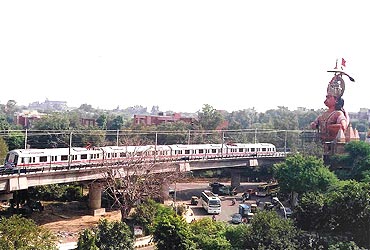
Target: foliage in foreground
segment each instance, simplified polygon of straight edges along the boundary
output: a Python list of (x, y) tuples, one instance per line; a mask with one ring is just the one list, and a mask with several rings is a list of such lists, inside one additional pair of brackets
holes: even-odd
[(13, 250), (57, 250), (56, 241), (56, 237), (48, 230), (44, 228), (37, 226), (33, 220), (24, 218), (18, 215), (14, 215), (8, 218), (2, 217), (0, 220), (0, 249)]
[(77, 250), (129, 250), (134, 249), (134, 241), (132, 233), (129, 227), (124, 223), (120, 221), (116, 221), (110, 222), (105, 219), (101, 219), (98, 224), (98, 226), (92, 229), (86, 229), (81, 233), (80, 233), (77, 245)]
[(345, 236), (360, 245), (368, 246), (370, 242), (370, 184), (353, 181), (342, 181), (333, 186), (326, 194), (318, 193), (307, 193), (303, 195), (296, 210), (297, 218), (297, 225), (304, 230), (311, 230), (321, 232), (322, 234), (326, 233), (334, 234), (340, 236)]
[(226, 250), (231, 249), (231, 245), (229, 241), (225, 238), (225, 233), (228, 226), (226, 223), (222, 222), (214, 221), (210, 218), (206, 217), (208, 218), (203, 218), (194, 222), (190, 224), (190, 228), (192, 233), (192, 239), (197, 245), (197, 249), (210, 250)]
[(196, 250), (195, 243), (191, 240), (192, 234), (188, 224), (183, 217), (176, 215), (170, 215), (168, 216), (163, 216), (161, 220), (156, 222), (155, 229), (153, 234), (153, 238), (157, 248), (163, 250)]

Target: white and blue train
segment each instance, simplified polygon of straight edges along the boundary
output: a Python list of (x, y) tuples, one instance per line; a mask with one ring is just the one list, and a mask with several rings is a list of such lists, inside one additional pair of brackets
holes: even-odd
[(81, 167), (106, 166), (118, 164), (127, 164), (135, 160), (159, 162), (176, 161), (193, 160), (219, 158), (242, 157), (250, 157), (272, 156), (276, 154), (276, 149), (274, 145), (269, 143), (256, 143), (252, 144), (238, 143), (233, 144), (193, 144), (187, 145), (183, 144), (167, 145), (124, 146), (86, 147), (57, 148), (41, 149), (16, 149), (8, 152), (2, 170), (18, 172), (36, 171), (50, 169), (57, 169)]

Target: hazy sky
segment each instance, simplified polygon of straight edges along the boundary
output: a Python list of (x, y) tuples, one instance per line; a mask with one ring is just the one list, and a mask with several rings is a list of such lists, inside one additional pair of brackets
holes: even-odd
[(161, 111), (196, 112), (206, 103), (217, 109), (232, 111), (253, 108), (261, 112), (281, 106), (294, 110), (298, 107), (323, 108), (327, 85), (333, 75), (326, 70), (334, 68), (336, 59), (345, 58), (348, 73), (356, 79), (354, 84), (345, 77), (346, 89), (343, 96), (346, 111), (357, 112), (361, 108), (370, 108), (368, 99), (370, 87), (369, 74), (370, 39), (369, 30), (370, 18), (368, 1), (317, 1), (286, 1), (282, 0), (248, 1), (189, 0), (185, 1), (138, 0), (130, 1), (72, 1), (33, 1), (0, 1), (0, 104), (12, 99), (23, 105), (36, 101), (67, 101), (68, 106), (79, 106), (85, 103), (97, 108), (125, 108), (135, 105), (141, 105), (151, 110), (152, 105), (158, 105)]

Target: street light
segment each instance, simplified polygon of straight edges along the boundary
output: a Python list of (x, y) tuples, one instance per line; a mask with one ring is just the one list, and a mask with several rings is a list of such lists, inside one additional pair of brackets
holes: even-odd
[(278, 198), (279, 197), (273, 197), (272, 200), (277, 202), (282, 206), (284, 213), (284, 218), (287, 219), (287, 214), (286, 210), (284, 206), (280, 201)]

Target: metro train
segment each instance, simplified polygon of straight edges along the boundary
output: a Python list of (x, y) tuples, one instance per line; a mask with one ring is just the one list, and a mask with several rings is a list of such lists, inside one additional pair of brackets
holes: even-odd
[(8, 172), (21, 172), (45, 170), (55, 170), (67, 168), (76, 168), (100, 166), (108, 166), (118, 164), (127, 164), (135, 160), (150, 162), (185, 161), (189, 160), (240, 157), (253, 156), (251, 157), (270, 156), (276, 154), (276, 149), (274, 145), (269, 143), (257, 143), (251, 144), (237, 143), (231, 144), (193, 144), (187, 145), (183, 144), (167, 145), (124, 146), (84, 147), (56, 148), (42, 149), (17, 149), (9, 151), (6, 156), (4, 164), (1, 169)]

